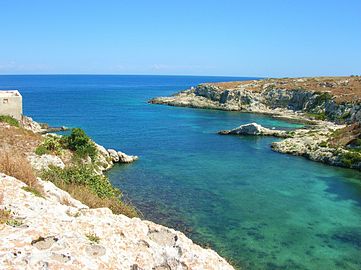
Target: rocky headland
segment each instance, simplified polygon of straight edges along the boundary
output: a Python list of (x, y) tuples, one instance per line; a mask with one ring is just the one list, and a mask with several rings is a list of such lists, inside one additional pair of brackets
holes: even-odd
[(130, 156), (120, 151), (105, 148), (90, 140), (81, 129), (73, 129), (70, 135), (64, 136), (53, 134), (42, 135), (45, 128), (29, 118), (24, 118), (26, 122), (18, 123), (12, 119), (8, 123), (0, 121), (0, 269), (128, 269), (132, 270), (199, 269), (230, 270), (234, 268), (211, 249), (206, 249), (195, 244), (182, 233), (146, 220), (140, 219), (136, 209), (123, 200), (120, 191), (113, 187), (103, 172), (109, 169), (116, 163), (129, 163), (137, 160), (138, 156)]
[(361, 77), (353, 76), (349, 77), (325, 77), (303, 78), (266, 79), (258, 80), (214, 83), (204, 83), (169, 97), (157, 97), (148, 102), (155, 104), (163, 104), (174, 106), (246, 112), (266, 114), (276, 118), (300, 122), (305, 124), (304, 128), (286, 132), (267, 129), (259, 126), (255, 123), (241, 126), (229, 131), (220, 131), (220, 134), (253, 135), (285, 137), (286, 139), (272, 144), (272, 149), (278, 152), (301, 156), (331, 165), (346, 167), (361, 170)]

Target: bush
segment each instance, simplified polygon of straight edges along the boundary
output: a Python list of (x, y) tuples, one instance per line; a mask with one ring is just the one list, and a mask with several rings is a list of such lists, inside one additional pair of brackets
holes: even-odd
[(328, 144), (327, 141), (324, 141), (320, 143), (319, 146), (322, 147), (327, 147)]
[(20, 125), (18, 121), (19, 120), (17, 120), (10, 116), (6, 115), (0, 115), (0, 122), (4, 122), (7, 123), (12, 126), (19, 127)]
[(51, 136), (47, 136), (43, 142), (36, 148), (35, 152), (37, 155), (52, 154), (50, 153), (57, 155), (61, 154), (62, 150), (64, 147), (63, 139), (61, 137)]
[(350, 167), (355, 164), (357, 164), (361, 162), (361, 154), (357, 152), (354, 152), (350, 151), (341, 155), (341, 161), (345, 166)]
[(89, 186), (95, 194), (101, 198), (106, 198), (120, 196), (120, 191), (112, 186), (108, 179), (105, 176), (96, 174), (92, 166), (84, 164), (78, 164), (76, 165), (72, 165), (63, 169), (58, 167), (52, 166), (47, 171), (43, 172), (42, 177), (45, 180), (51, 181), (56, 184), (60, 183), (82, 185)]
[(94, 161), (96, 158), (97, 154), (97, 150), (94, 143), (91, 140), (82, 129), (78, 128), (74, 128), (69, 136), (64, 137), (64, 144), (65, 142), (67, 148), (75, 152), (76, 155), (81, 158), (84, 158), (88, 156)]
[(307, 113), (307, 116), (311, 118), (313, 118), (317, 120), (325, 120), (327, 117), (325, 113), (323, 112), (319, 113)]
[(122, 214), (133, 217), (138, 215), (136, 210), (132, 206), (125, 203), (121, 200), (121, 191), (112, 186), (108, 178), (102, 175), (99, 175), (94, 172), (94, 168), (90, 165), (80, 164), (76, 164), (63, 169), (52, 166), (47, 170), (42, 173), (42, 179), (50, 181), (60, 188), (68, 192), (71, 196), (92, 208), (103, 207), (108, 207), (116, 214)]

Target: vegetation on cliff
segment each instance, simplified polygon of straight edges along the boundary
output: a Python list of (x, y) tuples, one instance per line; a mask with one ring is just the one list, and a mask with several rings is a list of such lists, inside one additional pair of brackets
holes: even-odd
[[(90, 207), (96, 208), (101, 207), (107, 207), (117, 214), (122, 214), (132, 217), (139, 215), (134, 207), (128, 203), (124, 202), (121, 191), (117, 188), (113, 187), (108, 178), (102, 174), (98, 167), (98, 163), (107, 161), (96, 148), (95, 144), (85, 132), (79, 128), (74, 128), (69, 135), (61, 136), (51, 134), (43, 136), (34, 133), (21, 127), (15, 126), (7, 122), (2, 122), (0, 126), (0, 171), (21, 180), (28, 185), (26, 191), (30, 192), (36, 195), (42, 196), (43, 192), (42, 187), (38, 184), (37, 175), (44, 180), (51, 181), (60, 188), (70, 193), (72, 196)], [(59, 159), (61, 163), (66, 164), (61, 167), (50, 165), (39, 171), (33, 169), (27, 157), (34, 155), (47, 157), (46, 155)], [(10, 119), (6, 117), (4, 119)]]

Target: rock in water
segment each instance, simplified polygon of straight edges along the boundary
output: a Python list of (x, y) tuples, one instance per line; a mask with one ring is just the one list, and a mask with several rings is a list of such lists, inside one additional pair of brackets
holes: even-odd
[(269, 129), (262, 126), (256, 123), (248, 123), (250, 124), (245, 124), (231, 130), (225, 130), (218, 132), (219, 134), (224, 135), (245, 135), (264, 136), (287, 137), (288, 137), (286, 131)]
[(117, 153), (119, 157), (119, 162), (126, 163), (130, 163), (138, 159), (138, 156), (131, 156), (119, 151)]

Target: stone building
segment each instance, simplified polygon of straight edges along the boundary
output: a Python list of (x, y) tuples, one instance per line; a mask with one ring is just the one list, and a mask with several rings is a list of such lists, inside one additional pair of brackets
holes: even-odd
[(13, 117), (18, 120), (21, 120), (23, 111), (22, 110), (22, 97), (18, 90), (0, 90), (0, 115), (9, 115)]

